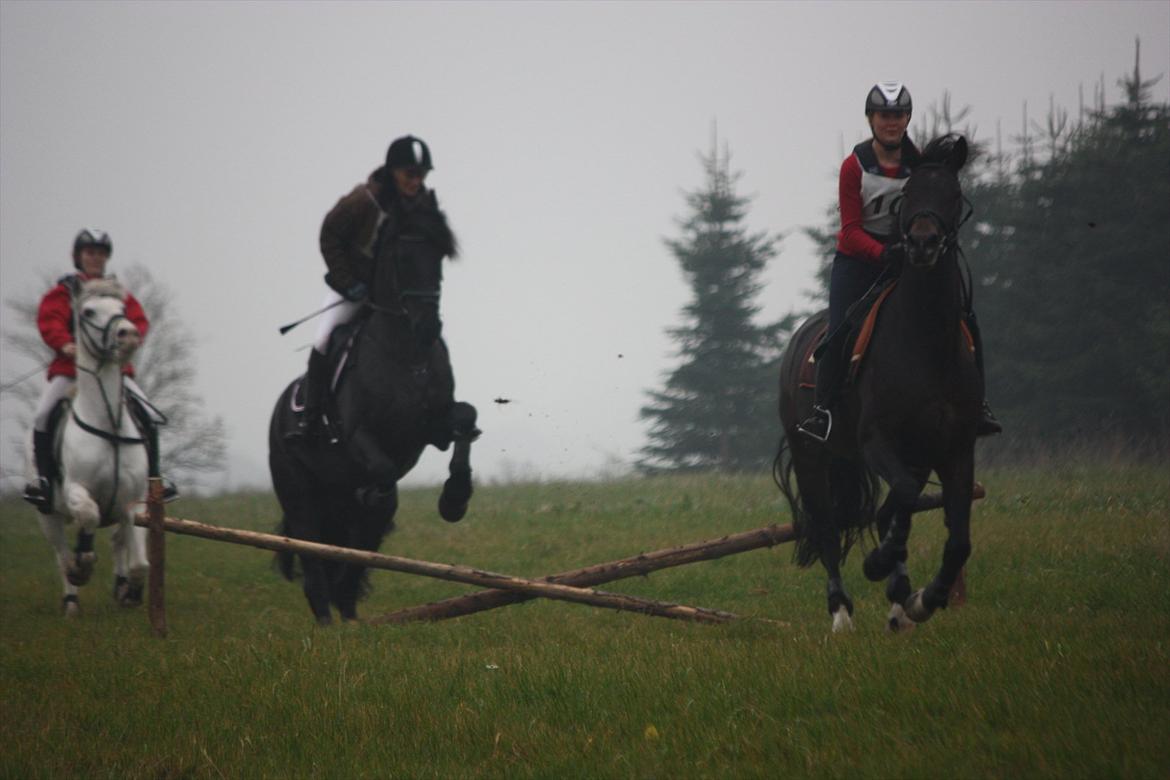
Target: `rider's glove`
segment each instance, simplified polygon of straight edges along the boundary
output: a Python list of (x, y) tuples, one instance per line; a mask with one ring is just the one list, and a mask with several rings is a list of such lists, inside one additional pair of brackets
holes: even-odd
[(879, 262), (884, 266), (899, 266), (905, 257), (905, 248), (903, 244), (898, 242), (885, 245), (879, 258)]
[(366, 299), (369, 293), (369, 287), (365, 282), (357, 281), (352, 284), (343, 292), (343, 296), (348, 300), (352, 302), (360, 302)]

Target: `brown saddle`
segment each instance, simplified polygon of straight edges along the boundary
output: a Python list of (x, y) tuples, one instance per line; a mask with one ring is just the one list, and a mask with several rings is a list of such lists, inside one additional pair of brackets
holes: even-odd
[[(896, 282), (885, 287), (876, 298), (864, 317), (859, 328), (851, 335), (852, 345), (850, 352), (850, 363), (846, 383), (851, 384), (855, 381), (873, 336), (880, 308), (895, 286)], [(827, 322), (811, 341), (801, 364), (799, 375), (799, 386), (804, 389), (815, 389), (816, 375), (816, 361), (815, 352), (827, 335), (828, 326)], [(973, 338), (965, 319), (959, 323), (969, 351), (973, 354), (975, 349)]]

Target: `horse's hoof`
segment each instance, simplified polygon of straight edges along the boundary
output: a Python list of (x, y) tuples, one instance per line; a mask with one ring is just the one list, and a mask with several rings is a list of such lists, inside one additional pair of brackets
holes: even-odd
[(840, 605), (833, 616), (832, 629), (833, 633), (841, 633), (853, 631), (854, 625), (846, 605)]
[(905, 613), (908, 618), (915, 623), (924, 623), (933, 615), (934, 609), (926, 605), (923, 598), (924, 589), (920, 589), (912, 594), (906, 601), (904, 605)]
[(116, 579), (115, 594), (115, 600), (120, 606), (129, 608), (141, 606), (143, 602), (144, 583), (140, 581), (129, 580), (120, 577)]
[(908, 618), (904, 609), (901, 604), (894, 603), (891, 607), (887, 620), (887, 631), (891, 633), (904, 633), (913, 629), (916, 624)]
[(473, 489), (470, 469), (453, 472), (445, 483), (438, 502), (438, 507), (441, 517), (448, 522), (457, 522), (465, 516)]
[(67, 619), (77, 619), (80, 615), (80, 610), (78, 598), (74, 595), (63, 597), (63, 616)]
[(92, 576), (96, 559), (96, 554), (92, 552), (76, 553), (66, 571), (66, 578), (71, 585), (77, 586), (81, 586), (86, 584)]

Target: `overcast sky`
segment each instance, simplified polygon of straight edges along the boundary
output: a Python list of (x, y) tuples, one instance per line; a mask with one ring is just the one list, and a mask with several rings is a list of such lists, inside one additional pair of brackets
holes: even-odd
[[(689, 291), (662, 238), (677, 235), (676, 218), (685, 215), (682, 193), (703, 183), (696, 153), (709, 147), (714, 125), (742, 173), (741, 192), (753, 196), (749, 227), (785, 235), (761, 301), (767, 319), (807, 306), (817, 260), (800, 227), (823, 224), (843, 152), (866, 135), (863, 98), (875, 80), (902, 79), (921, 110), (949, 91), (954, 105), (971, 107), (978, 139), (1019, 134), (1024, 101), (1039, 119), (1051, 100), (1075, 113), (1082, 87), (1087, 102), (1103, 76), (1110, 102), (1121, 96), (1115, 81), (1133, 67), (1135, 37), (1140, 35), (1146, 76), (1170, 72), (1170, 2), (474, 3), (197, 3), (1, 2), (0, 7), (0, 284), (4, 298), (41, 296), (40, 278), (68, 270), (70, 242), (81, 225), (104, 227), (116, 244), (110, 272), (141, 262), (174, 291), (179, 316), (197, 336), (198, 391), (230, 430), (227, 485), (267, 485), (266, 428), (272, 405), (286, 383), (303, 370), (311, 325), (279, 337), (277, 327), (318, 307), (325, 290), (316, 236), (327, 209), (379, 164), (391, 139), (412, 132), (430, 143), (436, 165), (430, 180), (462, 243), (463, 257), (447, 269), (442, 307), (460, 397), (478, 406), (484, 435), (472, 452), (478, 478), (593, 476), (608, 463), (629, 463), (645, 438), (637, 410), (677, 360), (665, 329), (677, 323)], [(445, 455), (429, 449), (410, 481), (435, 482), (445, 476)], [(3, 382), (33, 367), (6, 352), (0, 365)], [(1154, 89), (1157, 100), (1168, 100), (1167, 76)], [(0, 458), (10, 459), (8, 421)], [(16, 324), (5, 306), (0, 327)]]

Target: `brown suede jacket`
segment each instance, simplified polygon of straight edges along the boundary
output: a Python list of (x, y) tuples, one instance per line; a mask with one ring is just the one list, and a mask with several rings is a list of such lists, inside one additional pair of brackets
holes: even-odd
[(375, 249), (379, 230), (387, 215), (379, 201), (382, 188), (379, 169), (370, 175), (366, 182), (358, 185), (349, 193), (341, 198), (324, 218), (320, 234), (320, 249), (329, 271), (327, 281), (333, 289), (343, 293), (359, 281), (371, 284)]
[(454, 257), (458, 252), (456, 242), (438, 205), (433, 190), (425, 190), (418, 207), (406, 210), (396, 201), (387, 207), (388, 198), (384, 197), (380, 169), (371, 174), (365, 183), (357, 185), (352, 191), (340, 199), (324, 219), (320, 234), (320, 249), (328, 269), (326, 281), (336, 291), (343, 294), (359, 281), (372, 284), (375, 258), (380, 233), (387, 218), (395, 222), (387, 230), (416, 229), (443, 251), (445, 256)]

